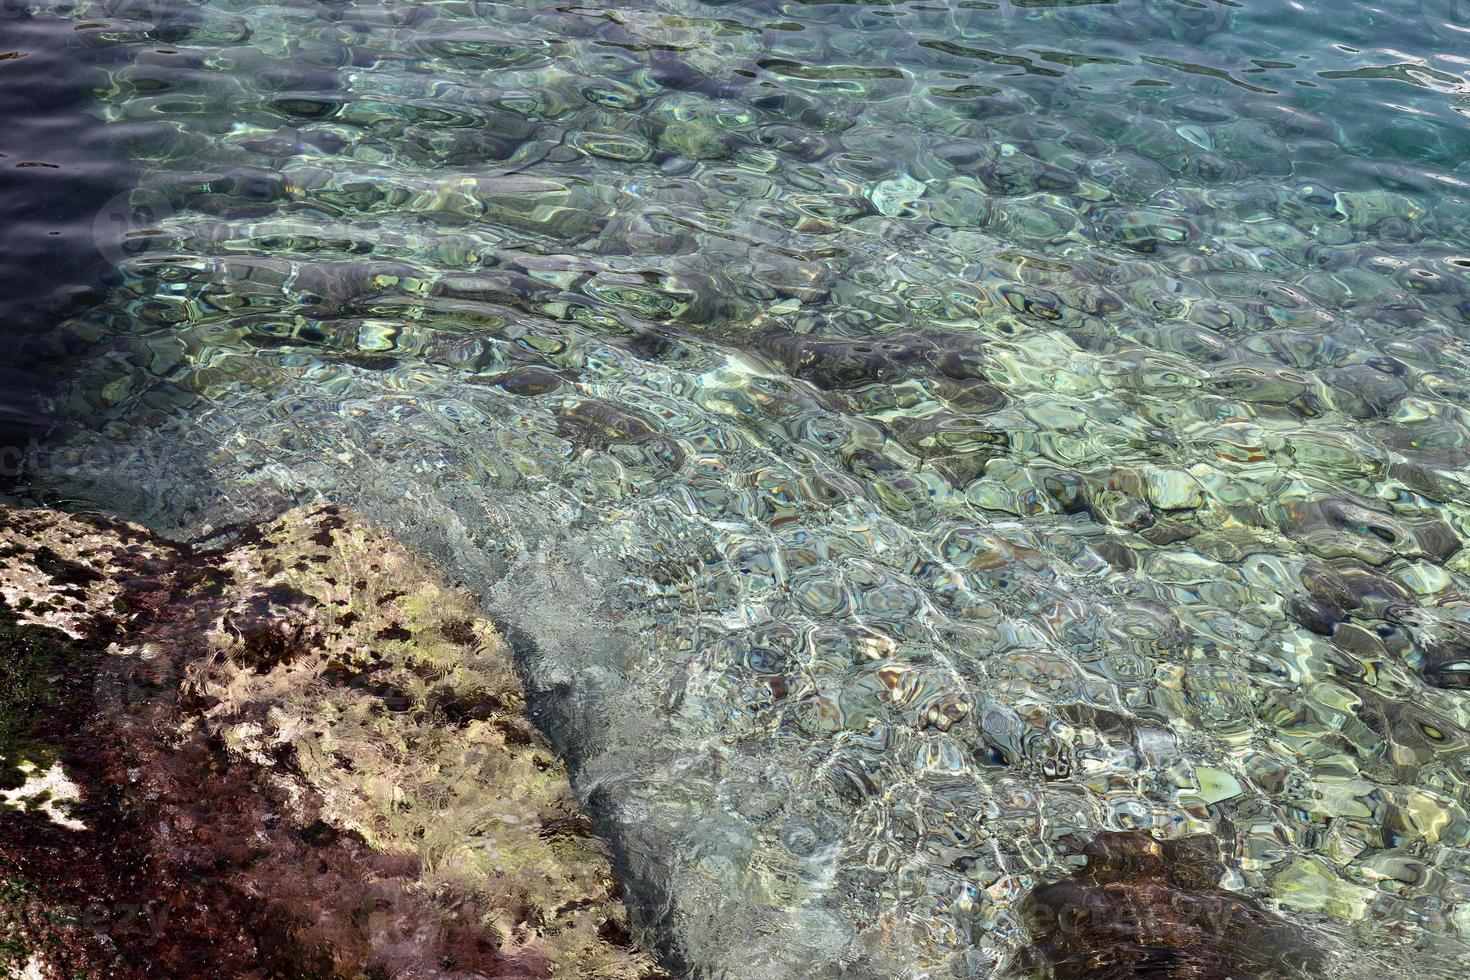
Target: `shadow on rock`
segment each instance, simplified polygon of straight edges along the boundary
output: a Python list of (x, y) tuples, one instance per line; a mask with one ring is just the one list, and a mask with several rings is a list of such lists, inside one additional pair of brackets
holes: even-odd
[(525, 716), (524, 695), (506, 644), (465, 593), (451, 587), (392, 541), (331, 508), (294, 512), (270, 524), (235, 529), (220, 548), (178, 546), (123, 522), (0, 507), (0, 975), (96, 977), (548, 978), (651, 980), (664, 976), (639, 947), (604, 850), (576, 803), (563, 768)]

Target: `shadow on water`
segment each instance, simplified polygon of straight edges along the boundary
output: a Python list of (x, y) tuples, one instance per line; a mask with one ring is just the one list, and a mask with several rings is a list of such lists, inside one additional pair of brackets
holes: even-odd
[[(0, 5), (0, 200), (4, 248), (0, 250), (0, 340), (7, 352), (0, 366), (0, 446), (20, 447), (43, 434), (48, 423), (35, 412), (32, 399), (46, 384), (44, 368), (30, 352), (30, 339), (98, 301), (110, 267), (98, 250), (94, 228), (107, 203), (136, 183), (136, 173), (109, 148), (112, 138), (99, 117), (87, 111), (105, 77), (99, 67), (115, 49), (87, 46), (75, 23), (31, 14), (8, 2)], [(0, 473), (0, 482), (14, 474)]]

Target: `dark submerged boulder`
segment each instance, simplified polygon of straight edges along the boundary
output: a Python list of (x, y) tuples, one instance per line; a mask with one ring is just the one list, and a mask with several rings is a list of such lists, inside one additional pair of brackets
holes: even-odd
[(1223, 869), (1215, 857), (1215, 841), (1206, 835), (1163, 842), (1142, 831), (1103, 833), (1083, 848), (1088, 864), (1066, 879), (1034, 889), (1021, 907), (1035, 944), (1025, 953), (1023, 965), (1049, 977), (1106, 980), (1139, 977), (1203, 980), (1320, 976), (1325, 957), (1300, 930), (1248, 897), (1221, 889), (1217, 884)]

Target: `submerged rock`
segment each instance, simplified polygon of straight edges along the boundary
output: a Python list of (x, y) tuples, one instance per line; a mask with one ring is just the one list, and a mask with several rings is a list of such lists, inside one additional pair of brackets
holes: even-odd
[(59, 976), (188, 976), (204, 961), (220, 976), (641, 978), (663, 975), (637, 946), (607, 857), (573, 798), (564, 769), (525, 717), (525, 698), (507, 646), (467, 595), (448, 586), (392, 541), (328, 507), (229, 532), (227, 545), (176, 546), (130, 524), (40, 510), (0, 509), (0, 806), (0, 970)]
[(1035, 942), (1028, 966), (1042, 969), (1048, 977), (1099, 980), (1145, 976), (1197, 980), (1322, 976), (1323, 956), (1297, 928), (1245, 896), (1218, 887), (1223, 870), (1213, 856), (1214, 841), (1207, 836), (1161, 841), (1142, 831), (1102, 833), (1082, 850), (1088, 864), (1066, 879), (1035, 889), (1022, 906)]

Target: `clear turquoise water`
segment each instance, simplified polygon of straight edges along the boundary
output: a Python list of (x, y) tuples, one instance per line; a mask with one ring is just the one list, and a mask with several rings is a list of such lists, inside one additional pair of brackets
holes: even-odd
[(1331, 976), (1464, 976), (1470, 923), (1470, 503), (1469, 16), (1455, 3), (978, 2), (246, 3), (50, 5), (77, 25), (72, 45), (106, 55), (108, 79), (93, 108), (142, 182), (99, 212), (96, 243), (118, 270), (104, 302), (25, 347), (69, 381), (36, 410), (66, 427), (33, 470), (32, 493), (195, 532), (318, 494), (355, 505), (447, 562), (515, 635), (540, 714), (619, 854), (634, 899), (680, 972), (703, 977), (981, 977), (1002, 974), (1028, 940), (1016, 907), (1031, 887), (1069, 873), (1078, 842), (1106, 828), (1213, 834), (1228, 868), (1223, 884), (1282, 912), (1333, 952)]

